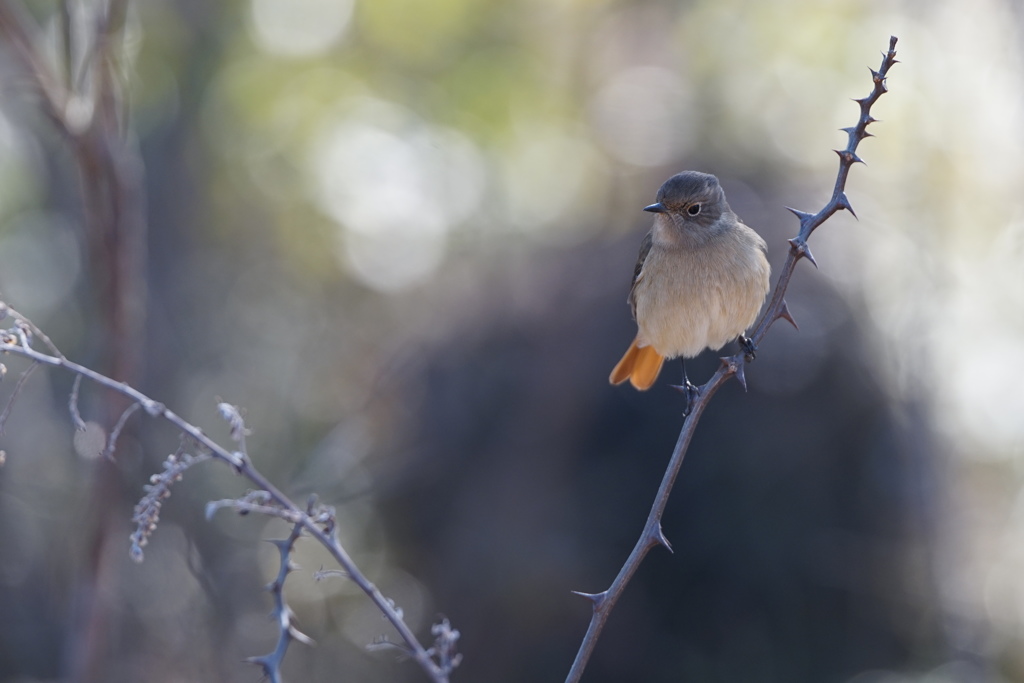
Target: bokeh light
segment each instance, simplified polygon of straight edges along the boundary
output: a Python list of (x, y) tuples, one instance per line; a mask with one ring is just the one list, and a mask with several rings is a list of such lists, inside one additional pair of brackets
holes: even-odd
[(502, 194), (500, 210), (489, 215), (485, 227), (491, 230), (512, 229), (526, 233), (533, 239), (562, 241), (578, 229), (591, 227), (606, 204), (602, 201), (608, 182), (606, 160), (587, 137), (552, 125), (522, 122), (516, 128), (515, 135), (501, 155), (500, 190)]
[(284, 57), (311, 57), (327, 51), (339, 41), (350, 21), (355, 0), (252, 0), (250, 17), (254, 39), (260, 47), (270, 53)]
[(609, 153), (617, 160), (639, 166), (662, 166), (681, 157), (690, 150), (694, 112), (686, 82), (679, 74), (667, 68), (654, 66), (640, 66), (623, 69), (616, 73), (596, 92), (591, 106), (596, 132)]
[(366, 100), (349, 105), (347, 114), (314, 142), (313, 170), (318, 204), (340, 225), (339, 248), (353, 275), (371, 287), (387, 291), (409, 286), (428, 277), (442, 262), (448, 233), (478, 210), (485, 185), (484, 165), (474, 144), (457, 131), (424, 124), (409, 112), (382, 101)]

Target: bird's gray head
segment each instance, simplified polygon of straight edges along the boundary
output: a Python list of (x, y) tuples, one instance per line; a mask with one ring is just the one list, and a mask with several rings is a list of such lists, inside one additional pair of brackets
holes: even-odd
[(644, 208), (647, 211), (664, 215), (681, 229), (695, 229), (712, 226), (722, 215), (730, 210), (718, 180), (714, 175), (693, 171), (686, 171), (673, 176), (662, 185), (657, 194), (657, 203)]

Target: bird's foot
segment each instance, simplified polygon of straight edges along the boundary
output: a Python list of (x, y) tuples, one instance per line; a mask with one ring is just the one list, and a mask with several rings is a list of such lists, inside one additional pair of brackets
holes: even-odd
[(692, 410), (693, 405), (700, 395), (700, 389), (685, 378), (683, 385), (668, 385), (685, 396), (686, 400), (686, 404), (683, 413), (683, 418), (688, 417)]
[(757, 347), (750, 338), (740, 335), (737, 340), (744, 354), (746, 360), (749, 362), (753, 361), (756, 357), (756, 353)]

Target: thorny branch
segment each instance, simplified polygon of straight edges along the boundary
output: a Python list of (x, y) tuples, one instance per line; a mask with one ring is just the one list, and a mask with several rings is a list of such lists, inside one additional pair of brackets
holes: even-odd
[[(310, 645), (314, 644), (313, 640), (299, 630), (295, 624), (295, 615), (284, 599), (284, 583), (288, 575), (297, 568), (290, 558), (296, 542), (301, 536), (303, 529), (301, 522), (295, 524), (287, 539), (269, 541), (278, 549), (280, 557), (278, 576), (266, 587), (272, 593), (274, 601), (273, 615), (278, 624), (279, 638), (274, 650), (269, 654), (251, 658), (247, 660), (260, 666), (270, 683), (282, 683), (281, 666), (289, 645), (294, 640)], [(315, 502), (311, 500), (308, 512), (312, 513)]]
[[(448, 626), (431, 631), (437, 640), (432, 648), (424, 647), (404, 621), (401, 611), (366, 577), (341, 545), (336, 535), (334, 510), (311, 502), (307, 508), (299, 507), (253, 466), (245, 450), (244, 437), (248, 433), (239, 410), (226, 402), (218, 405), (219, 414), (229, 423), (231, 435), (241, 450), (229, 450), (162, 404), (130, 386), (69, 360), (57, 351), (52, 355), (38, 351), (32, 345), (31, 330), (37, 329), (24, 317), (0, 301), (0, 319), (10, 315), (15, 323), (13, 327), (0, 330), (0, 354), (21, 356), (31, 361), (30, 369), (42, 365), (63, 369), (123, 396), (152, 418), (161, 418), (173, 425), (201, 454), (194, 456), (186, 454), (184, 445), (164, 462), (164, 473), (153, 476), (135, 512), (136, 531), (132, 535), (131, 557), (142, 560), (142, 550), (158, 521), (161, 503), (170, 495), (169, 488), (191, 465), (210, 458), (226, 462), (258, 488), (242, 499), (211, 503), (207, 510), (208, 516), (223, 506), (242, 512), (257, 512), (281, 518), (294, 526), (288, 541), (275, 541), (282, 553), (282, 563), (290, 563), (290, 553), (300, 534), (304, 532), (325, 547), (343, 569), (346, 576), (362, 589), (399, 633), (406, 653), (413, 658), (435, 683), (447, 683), (451, 672), (459, 661), (452, 651), (459, 634)], [(271, 681), (280, 681), (279, 667), (288, 644), (293, 640), (309, 641), (295, 630), (280, 591), (273, 588), (283, 582), (286, 572), (284, 568), (271, 588), (275, 598), (275, 614), (283, 634), (274, 653), (249, 660), (260, 665)], [(77, 404), (78, 381), (68, 406), (76, 426), (80, 420)], [(25, 371), (5, 411), (9, 412), (27, 376)], [(118, 430), (116, 426), (109, 438), (106, 452), (112, 453)], [(123, 413), (119, 428), (137, 408)]]
[[(591, 601), (593, 609), (590, 623), (566, 681), (572, 683), (579, 681), (612, 609), (648, 552), (654, 547), (660, 545), (672, 550), (661, 526), (661, 519), (670, 494), (700, 417), (715, 392), (733, 375), (746, 388), (744, 371), (745, 363), (751, 360), (742, 353), (722, 358), (720, 367), (708, 381), (698, 389), (697, 398), (691, 403), (691, 411), (684, 423), (642, 533), (632, 551), (609, 588), (597, 594), (576, 592)], [(789, 208), (800, 221), (798, 236), (789, 240), (790, 249), (768, 307), (750, 338), (756, 348), (773, 324), (781, 318), (796, 326), (784, 298), (798, 260), (805, 258), (816, 265), (807, 243), (809, 235), (835, 213), (844, 209), (855, 215), (845, 192), (846, 181), (853, 163), (863, 163), (856, 153), (859, 142), (871, 136), (866, 127), (877, 120), (870, 115), (871, 106), (888, 90), (885, 82), (888, 71), (897, 62), (895, 48), (898, 39), (892, 35), (879, 69), (871, 71), (874, 87), (869, 95), (856, 101), (860, 107), (860, 115), (856, 126), (842, 129), (848, 136), (847, 147), (836, 151), (839, 157), (839, 167), (831, 200), (815, 215)]]

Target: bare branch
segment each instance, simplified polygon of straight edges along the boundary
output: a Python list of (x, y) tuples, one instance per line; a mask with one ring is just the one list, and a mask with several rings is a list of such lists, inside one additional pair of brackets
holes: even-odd
[(313, 646), (314, 641), (296, 627), (294, 613), (284, 599), (284, 583), (288, 575), (297, 568), (291, 559), (291, 553), (304, 528), (302, 522), (297, 522), (287, 539), (268, 541), (278, 548), (280, 556), (279, 570), (277, 576), (266, 588), (273, 595), (274, 607), (271, 616), (278, 624), (278, 641), (273, 651), (265, 655), (247, 658), (247, 661), (259, 665), (270, 683), (282, 683), (281, 666), (290, 643), (294, 640)]
[(113, 453), (116, 447), (116, 443), (127, 421), (135, 411), (141, 407), (138, 403), (131, 403), (122, 413), (108, 437), (107, 444), (102, 454), (105, 459), (113, 460)]
[[(161, 418), (174, 426), (181, 434), (207, 453), (202, 459), (209, 457), (226, 462), (258, 488), (242, 499), (211, 502), (207, 507), (207, 516), (226, 506), (244, 514), (254, 512), (280, 518), (303, 530), (326, 548), (348, 576), (371, 600), (398, 632), (412, 657), (434, 683), (448, 683), (450, 671), (458, 659), (435, 648), (425, 649), (405, 622), (400, 611), (362, 572), (337, 540), (334, 510), (327, 506), (316, 506), (311, 502), (307, 510), (297, 505), (254, 467), (244, 453), (227, 449), (159, 402), (132, 387), (58, 355), (48, 355), (33, 348), (25, 324), (19, 319), (15, 328), (0, 331), (0, 352), (18, 355), (33, 361), (33, 366), (44, 365), (63, 369), (126, 397), (153, 418)], [(136, 509), (135, 521), (138, 526), (132, 537), (131, 555), (140, 560), (142, 549), (155, 528), (162, 502), (169, 494), (169, 487), (190, 464), (172, 462), (170, 458), (165, 464), (165, 472), (155, 477)], [(218, 408), (222, 416), (229, 420), (234, 440), (243, 442), (246, 430), (240, 411), (229, 404), (221, 403)], [(449, 658), (445, 665), (434, 660), (435, 655)], [(0, 310), (6, 310), (0, 301)]]
[(75, 375), (72, 390), (69, 396), (69, 410), (72, 421), (77, 431), (83, 431), (87, 428), (81, 416), (78, 405), (80, 388), (82, 377), (81, 375)]
[[(711, 378), (697, 390), (697, 396), (691, 405), (691, 411), (685, 420), (643, 531), (632, 551), (609, 588), (598, 594), (577, 593), (591, 601), (593, 609), (591, 620), (566, 681), (572, 683), (579, 681), (612, 609), (650, 549), (658, 545), (669, 547), (661, 528), (661, 518), (700, 417), (715, 392), (733, 375), (745, 385), (743, 369), (749, 360), (742, 352), (734, 356), (722, 358), (722, 364)], [(878, 71), (872, 70), (873, 90), (867, 97), (856, 100), (860, 106), (860, 115), (857, 125), (843, 130), (849, 135), (846, 149), (838, 150), (839, 164), (836, 181), (831, 199), (818, 213), (812, 214), (790, 208), (801, 224), (798, 235), (789, 241), (790, 250), (767, 309), (750, 338), (756, 348), (774, 322), (781, 318), (796, 324), (789, 312), (784, 298), (797, 261), (803, 257), (815, 263), (806, 242), (811, 233), (836, 212), (844, 209), (854, 213), (845, 192), (846, 179), (853, 164), (862, 162), (855, 152), (859, 142), (870, 135), (865, 130), (875, 120), (870, 114), (871, 107), (886, 90), (885, 80), (889, 69), (897, 62), (895, 49), (897, 38), (893, 35)]]
[[(265, 495), (264, 502), (254, 501), (248, 497), (240, 499), (225, 499), (207, 502), (205, 511), (207, 519), (212, 519), (216, 512), (222, 509), (231, 509), (242, 515), (253, 513), (262, 514), (269, 517), (275, 517), (292, 524), (302, 523), (304, 516), (301, 512), (274, 504), (270, 499), (269, 495)], [(250, 492), (250, 494), (266, 494), (265, 491)]]
[[(19, 322), (20, 325), (30, 330), (32, 336), (42, 341), (53, 354), (61, 358), (65, 357), (48, 336), (42, 330), (26, 317), (11, 307), (4, 304), (3, 311), (5, 315), (9, 315)], [(0, 316), (1, 319), (6, 316)]]

